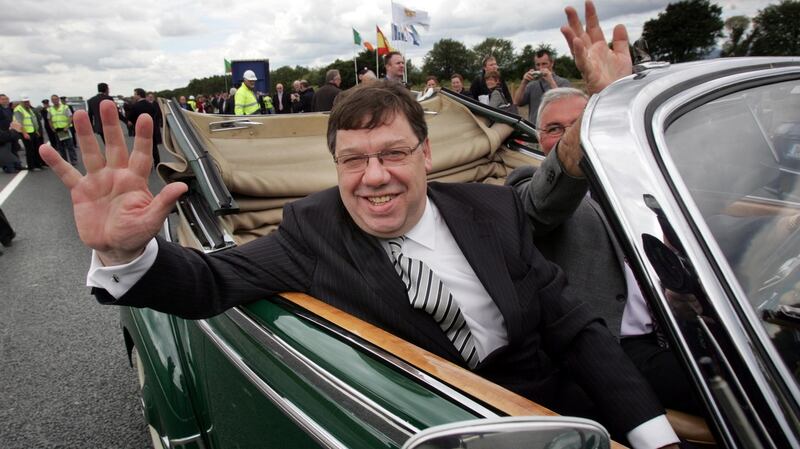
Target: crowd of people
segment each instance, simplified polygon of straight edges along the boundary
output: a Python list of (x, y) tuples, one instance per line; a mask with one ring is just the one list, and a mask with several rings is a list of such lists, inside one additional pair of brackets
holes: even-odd
[[(273, 94), (257, 91), (255, 87), (259, 80), (252, 70), (245, 71), (240, 86), (231, 88), (229, 92), (219, 92), (212, 94), (201, 94), (179, 97), (179, 105), (186, 110), (203, 113), (243, 115), (285, 114), (311, 112), (326, 112), (332, 109), (334, 100), (341, 91), (342, 76), (338, 70), (332, 69), (326, 72), (324, 84), (316, 89), (305, 79), (293, 81), (289, 93), (282, 83), (276, 83)], [(525, 73), (512, 96), (495, 57), (489, 54), (483, 58), (480, 73), (467, 87), (463, 75), (454, 72), (450, 77), (450, 90), (501, 109), (516, 113), (517, 107), (528, 106), (528, 118), (531, 123), (536, 123), (536, 113), (543, 94), (554, 87), (570, 87), (570, 81), (555, 74), (553, 54), (546, 49), (536, 52), (531, 64), (531, 69)], [(405, 59), (401, 52), (393, 51), (383, 56), (386, 79), (403, 82), (405, 75)], [(357, 69), (358, 83), (367, 83), (378, 80), (376, 73), (366, 66)], [(431, 75), (426, 77), (424, 90), (441, 88), (439, 77)]]

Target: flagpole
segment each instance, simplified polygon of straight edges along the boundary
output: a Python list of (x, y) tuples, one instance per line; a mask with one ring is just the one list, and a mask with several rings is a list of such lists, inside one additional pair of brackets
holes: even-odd
[(353, 58), (354, 66), (355, 82), (357, 86), (359, 84), (358, 80), (358, 76), (357, 57), (357, 52), (354, 48), (354, 56)]
[(375, 48), (376, 68), (376, 78), (380, 79), (379, 63), (378, 58), (379, 60), (379, 55), (380, 43), (379, 45), (380, 40), (378, 38), (378, 28), (376, 24), (376, 44)]

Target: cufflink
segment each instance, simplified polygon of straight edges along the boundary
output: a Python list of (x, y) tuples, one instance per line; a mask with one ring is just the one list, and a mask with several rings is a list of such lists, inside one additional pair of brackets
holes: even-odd
[(112, 275), (112, 279), (115, 283), (119, 283), (120, 281), (118, 275), (114, 274)]

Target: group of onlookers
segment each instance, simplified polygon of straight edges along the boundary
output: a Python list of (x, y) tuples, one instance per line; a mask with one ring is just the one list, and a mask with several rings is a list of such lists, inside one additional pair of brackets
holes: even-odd
[[(256, 89), (257, 75), (251, 70), (244, 71), (242, 83), (237, 87), (231, 88), (229, 92), (221, 92), (211, 95), (200, 94), (195, 98), (194, 94), (188, 97), (180, 96), (178, 100), (181, 108), (194, 112), (235, 115), (249, 115), (282, 114), (327, 111), (331, 110), (335, 98), (341, 90), (341, 76), (339, 71), (334, 69), (326, 73), (325, 84), (316, 91), (306, 79), (293, 81), (291, 92), (287, 91), (282, 83), (277, 83), (273, 94), (261, 92)], [(367, 76), (366, 72), (371, 73), (374, 79), (374, 73), (365, 69), (358, 77)]]
[[(570, 81), (555, 74), (552, 54), (547, 50), (540, 50), (535, 53), (532, 68), (525, 73), (519, 85), (512, 96), (505, 80), (502, 76), (496, 58), (490, 54), (483, 58), (481, 72), (472, 82), (468, 90), (464, 84), (464, 77), (458, 73), (453, 73), (450, 78), (450, 89), (459, 94), (467, 96), (497, 108), (509, 110), (516, 113), (517, 107), (528, 106), (528, 118), (530, 122), (535, 124), (538, 107), (545, 92), (558, 87), (567, 87), (571, 86)], [(427, 76), (426, 81), (426, 88), (439, 88), (439, 82), (437, 76)]]
[[(38, 152), (39, 146), (47, 141), (68, 161), (74, 165), (77, 163), (72, 122), (73, 107), (66, 103), (66, 97), (55, 95), (43, 100), (40, 106), (32, 106), (29, 96), (22, 96), (19, 101), (12, 102), (6, 94), (0, 94), (0, 149), (0, 164), (4, 173), (13, 173), (27, 169), (34, 171), (42, 170), (45, 166)], [(24, 147), (25, 163), (23, 166), (18, 153)], [(18, 145), (21, 140), (22, 146)]]

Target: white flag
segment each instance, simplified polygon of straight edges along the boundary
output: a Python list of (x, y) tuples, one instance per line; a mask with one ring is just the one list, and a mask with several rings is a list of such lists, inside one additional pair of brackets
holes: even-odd
[(392, 22), (400, 26), (411, 25), (420, 25), (427, 30), (430, 25), (430, 19), (428, 13), (425, 11), (412, 9), (397, 3), (392, 2)]

